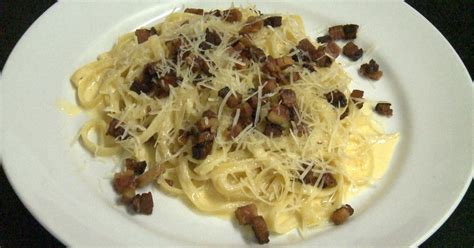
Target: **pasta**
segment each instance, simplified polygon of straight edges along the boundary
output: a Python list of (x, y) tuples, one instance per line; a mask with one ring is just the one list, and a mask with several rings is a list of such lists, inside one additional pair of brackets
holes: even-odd
[[(391, 156), (398, 134), (387, 135), (373, 119), (370, 103), (366, 101), (361, 109), (358, 105), (366, 100), (348, 98), (346, 107), (337, 107), (329, 101), (339, 92), (349, 97), (351, 79), (337, 62), (308, 70), (297, 61), (280, 72), (288, 76), (284, 79), (277, 75), (278, 89), (265, 95), (264, 90), (272, 76), (259, 61), (243, 59), (233, 44), (241, 37), (250, 37), (252, 44), (270, 58), (290, 58), (298, 55), (295, 48), (306, 36), (302, 19), (295, 15), (282, 16), (281, 25), (277, 27), (266, 25), (253, 33), (254, 17), (263, 18), (268, 17), (251, 8), (240, 8), (241, 21), (226, 21), (226, 12), (219, 16), (211, 14), (172, 13), (163, 22), (153, 26), (153, 34), (142, 41), (135, 32), (122, 35), (111, 50), (100, 55), (97, 60), (78, 69), (70, 78), (77, 90), (79, 105), (85, 109), (95, 113), (95, 117), (85, 124), (79, 134), (85, 148), (95, 155), (129, 157), (163, 166), (166, 170), (155, 182), (163, 192), (183, 198), (201, 211), (218, 215), (233, 213), (237, 207), (254, 202), (272, 232), (285, 233), (293, 229), (325, 225), (329, 220), (329, 216), (355, 192), (365, 187), (382, 175)], [(200, 120), (207, 125), (210, 119), (201, 115), (207, 110), (213, 110), (218, 122), (208, 155), (197, 159), (194, 153), (195, 141), (178, 142), (184, 132), (190, 133)], [(294, 119), (287, 125), (276, 125), (270, 115), (274, 106), (281, 106), (282, 90), (290, 90), (297, 96), (293, 109), (288, 108)], [(150, 90), (136, 82), (151, 65), (156, 69), (157, 77), (164, 80), (171, 72), (179, 82), (170, 87)], [(246, 113), (243, 107), (231, 108), (228, 103), (240, 93), (242, 103), (257, 98), (253, 119), (242, 126), (237, 134), (228, 136)], [(108, 124), (115, 119), (113, 128), (121, 128), (122, 132), (115, 137), (106, 134)], [(178, 38), (181, 42), (178, 55), (173, 61), (172, 44)], [(278, 126), (283, 133), (279, 136), (276, 131), (268, 135), (264, 130), (268, 127)], [(195, 70), (195, 63), (206, 62), (207, 69)], [(218, 34), (219, 42), (207, 41), (206, 34), (212, 36)], [(336, 183), (327, 187), (328, 174)], [(219, 91), (226, 88), (228, 92), (220, 98)], [(252, 32), (242, 35), (245, 25)], [(185, 54), (187, 58), (178, 57)]]

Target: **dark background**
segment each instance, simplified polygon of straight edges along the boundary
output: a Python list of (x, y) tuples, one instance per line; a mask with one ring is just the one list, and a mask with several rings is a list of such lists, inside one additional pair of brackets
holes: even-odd
[[(473, 72), (473, 59), (474, 1), (470, 0), (460, 1), (417, 1), (411, 0), (406, 2), (424, 15), (449, 41), (460, 56), (467, 68), (472, 78)], [(0, 167), (0, 247), (60, 247), (64, 246), (56, 239), (35, 220), (18, 198), (7, 180), (2, 168)], [(16, 43), (31, 24), (56, 1), (49, 0), (0, 0), (0, 70), (2, 70), (8, 56)], [(473, 187), (472, 183), (467, 193), (461, 203), (452, 215), (435, 234), (428, 239), (421, 247), (474, 247), (474, 241), (474, 203)]]

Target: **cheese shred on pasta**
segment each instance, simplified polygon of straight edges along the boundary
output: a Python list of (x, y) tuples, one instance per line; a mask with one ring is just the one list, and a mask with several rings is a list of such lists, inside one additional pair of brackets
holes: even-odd
[[(262, 71), (261, 64), (253, 63), (238, 71), (235, 66), (243, 63), (230, 45), (245, 23), (248, 17), (258, 15), (252, 8), (241, 8), (242, 22), (224, 22), (221, 17), (183, 13), (172, 13), (161, 23), (154, 26), (159, 35), (151, 35), (145, 42), (138, 44), (135, 33), (128, 33), (120, 37), (112, 49), (100, 55), (97, 60), (82, 67), (73, 74), (71, 79), (77, 90), (79, 106), (98, 114), (83, 126), (80, 137), (85, 148), (96, 156), (111, 156), (132, 157), (138, 160), (146, 160), (148, 164), (162, 164), (167, 170), (156, 182), (160, 189), (168, 193), (185, 199), (201, 211), (218, 215), (233, 213), (237, 207), (252, 203), (256, 203), (260, 215), (264, 217), (270, 230), (277, 233), (284, 233), (296, 228), (326, 225), (332, 212), (346, 202), (351, 192), (365, 187), (379, 177), (392, 152), (392, 141), (397, 139), (397, 134), (387, 135), (374, 120), (368, 101), (361, 110), (348, 100), (349, 115), (340, 121), (345, 108), (337, 108), (329, 103), (324, 94), (337, 89), (348, 97), (351, 79), (336, 61), (330, 67), (320, 68), (313, 72), (302, 67), (291, 67), (285, 70), (298, 72), (300, 77), (296, 81), (291, 76), (288, 84), (280, 84), (278, 89), (292, 89), (296, 94), (299, 122), (291, 125), (305, 124), (308, 131), (303, 135), (299, 135), (291, 128), (279, 138), (263, 135), (262, 123), (270, 108), (264, 101)], [(263, 27), (259, 32), (251, 34), (253, 44), (264, 51), (267, 56), (277, 58), (288, 55), (301, 39), (307, 38), (301, 17), (294, 15), (283, 15), (280, 27)], [(208, 108), (217, 113), (219, 123), (211, 152), (204, 160), (192, 158), (192, 141), (180, 146), (177, 141), (180, 130), (190, 130)], [(130, 90), (135, 79), (140, 77), (145, 66), (153, 62), (163, 72), (175, 71), (182, 80), (177, 87), (172, 87), (167, 97), (159, 98)], [(188, 51), (208, 62), (210, 75), (195, 83), (197, 75), (185, 66), (177, 66), (167, 58), (169, 52), (165, 42), (181, 37), (187, 45), (182, 52)], [(235, 126), (241, 113), (226, 106), (226, 101), (236, 92), (242, 94), (244, 101), (253, 96), (257, 96), (258, 102), (255, 121), (243, 127), (242, 131), (234, 138), (229, 138), (226, 134), (229, 127)], [(203, 51), (199, 47), (208, 28), (214, 30), (221, 36), (222, 42), (211, 49)], [(104, 134), (112, 118), (119, 121), (117, 125), (124, 129), (123, 136), (114, 138)], [(337, 186), (323, 189), (322, 178), (323, 173), (331, 173), (337, 181)], [(303, 180), (310, 173), (317, 175), (316, 184), (306, 184)], [(218, 96), (218, 90), (228, 86), (230, 91), (224, 99)]]

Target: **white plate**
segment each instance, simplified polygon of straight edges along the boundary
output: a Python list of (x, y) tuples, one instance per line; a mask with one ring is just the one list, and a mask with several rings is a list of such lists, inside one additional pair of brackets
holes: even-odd
[[(126, 213), (123, 207), (116, 204), (110, 181), (113, 162), (106, 159), (92, 159), (77, 143), (71, 144), (77, 131), (86, 119), (85, 115), (69, 116), (60, 111), (55, 103), (62, 98), (74, 102), (74, 90), (69, 81), (70, 74), (80, 66), (95, 59), (99, 53), (110, 49), (120, 34), (163, 19), (175, 7), (182, 7), (182, 2), (162, 3), (106, 2), (58, 2), (31, 26), (14, 49), (3, 71), (3, 155), (5, 170), (19, 197), (36, 218), (64, 243), (77, 245), (106, 244), (167, 244), (236, 245), (252, 243), (232, 221), (196, 214), (178, 200), (156, 192), (156, 206), (153, 216), (133, 216)], [(347, 68), (354, 77), (355, 85), (366, 89), (369, 98), (390, 101), (394, 107), (394, 117), (388, 120), (390, 130), (399, 130), (401, 139), (387, 175), (366, 193), (351, 203), (355, 205), (357, 213), (346, 225), (317, 232), (306, 232), (303, 241), (296, 232), (285, 235), (271, 237), (271, 244), (357, 245), (364, 246), (415, 245), (421, 243), (444, 222), (460, 201), (471, 179), (472, 159), (471, 79), (455, 51), (436, 29), (418, 13), (402, 2), (353, 3), (334, 3), (292, 2), (258, 2), (257, 7), (265, 12), (288, 12), (302, 15), (311, 38), (333, 24), (358, 23), (361, 27), (357, 43), (370, 50), (360, 61)], [(355, 72), (361, 62), (375, 57), (384, 72), (383, 80), (372, 84), (358, 77)], [(185, 5), (206, 8), (227, 8), (229, 3), (192, 1)]]

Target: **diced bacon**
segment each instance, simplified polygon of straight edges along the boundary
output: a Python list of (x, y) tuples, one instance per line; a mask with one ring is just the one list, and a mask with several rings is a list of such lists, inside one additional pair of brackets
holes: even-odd
[(132, 203), (133, 210), (137, 213), (145, 214), (148, 215), (152, 214), (153, 208), (153, 198), (151, 192), (147, 192), (149, 193), (138, 194), (132, 199)]
[(345, 223), (352, 214), (353, 216), (354, 210), (350, 205), (346, 204), (345, 205), (341, 207), (334, 211), (330, 218), (332, 222), (336, 225), (339, 225)]
[(270, 16), (272, 17), (267, 17), (264, 21), (264, 26), (279, 27), (282, 25), (282, 17), (280, 16)]
[(154, 33), (150, 30), (146, 29), (137, 29), (135, 32), (135, 36), (136, 34), (138, 44), (140, 44), (148, 40), (148, 38)]
[(347, 105), (347, 99), (344, 94), (338, 90), (335, 90), (324, 95), (326, 96), (327, 101), (335, 107), (340, 108), (346, 107)]
[(285, 105), (279, 104), (274, 104), (269, 111), (268, 114), (267, 118), (271, 123), (276, 124), (285, 128), (289, 127), (289, 109)]
[(389, 103), (377, 103), (376, 107), (375, 105), (375, 110), (378, 114), (383, 116), (390, 117), (393, 115), (393, 110), (391, 108), (391, 104)]
[(132, 171), (136, 174), (134, 175), (142, 175), (145, 170), (147, 166), (147, 165), (146, 161), (138, 161), (134, 159), (128, 158), (124, 160), (125, 165), (127, 169)]
[(364, 91), (355, 89), (355, 90), (352, 91), (351, 96), (350, 94), (351, 99), (357, 108), (361, 109), (363, 106), (364, 102), (361, 101), (362, 98), (363, 100)]
[(323, 36), (317, 37), (317, 39), (316, 39), (318, 43), (327, 43), (332, 41), (332, 39), (330, 35), (325, 35)]
[(204, 10), (202, 9), (191, 8), (187, 8), (183, 11), (186, 13), (188, 13), (198, 15), (204, 15)]
[(333, 57), (333, 58), (337, 58), (341, 52), (341, 49), (335, 42), (331, 41), (329, 42), (328, 42), (326, 46), (325, 51), (327, 53)]
[(206, 158), (211, 152), (213, 143), (211, 142), (204, 142), (206, 143), (201, 143), (195, 144), (192, 148), (192, 157), (195, 159), (201, 160)]
[(134, 185), (134, 180), (135, 176), (133, 171), (131, 170), (125, 170), (127, 171), (120, 172), (115, 174), (114, 177), (113, 182), (113, 186), (116, 192), (119, 193), (123, 193), (127, 188), (135, 186)]
[(239, 32), (240, 35), (247, 35), (253, 33), (255, 33), (261, 30), (263, 26), (263, 21), (258, 18), (254, 16), (249, 16), (246, 22), (246, 23)]
[(288, 107), (288, 108), (292, 108), (296, 106), (296, 95), (294, 91), (290, 89), (282, 89), (284, 90), (280, 90), (280, 98), (282, 102), (282, 104)]
[(255, 234), (255, 238), (256, 237), (259, 244), (264, 244), (269, 242), (269, 231), (266, 223), (263, 217), (261, 216), (257, 216), (253, 218), (252, 217), (250, 224)]
[(242, 18), (242, 14), (239, 9), (234, 8), (232, 8), (228, 10), (224, 10), (223, 13), (224, 21), (229, 22), (240, 22)]
[(278, 137), (282, 135), (283, 131), (282, 127), (279, 125), (271, 123), (267, 123), (266, 125), (263, 133), (267, 136), (274, 137)]
[(244, 206), (238, 207), (235, 212), (235, 215), (240, 225), (244, 225), (249, 224), (251, 223), (251, 219), (257, 216), (258, 214), (256, 205), (252, 203), (253, 204), (251, 204)]
[(356, 44), (351, 41), (352, 42), (348, 42), (343, 48), (343, 54), (353, 61), (356, 61), (363, 56), (363, 50), (356, 45)]
[(265, 82), (263, 87), (262, 90), (263, 95), (270, 94), (268, 93), (273, 93), (278, 87), (278, 85), (276, 81), (272, 79), (269, 80)]
[(383, 72), (379, 70), (379, 65), (374, 61), (376, 60), (371, 59), (369, 62), (369, 63), (362, 64), (359, 70), (359, 73), (364, 76), (374, 80), (378, 80), (382, 77), (383, 73)]
[(347, 24), (343, 26), (344, 38), (344, 39), (348, 40), (352, 39), (356, 39), (357, 37), (357, 33), (359, 26), (355, 24)]
[(337, 181), (331, 173), (324, 173), (322, 176), (323, 189), (324, 188), (331, 188), (337, 186)]
[(122, 127), (117, 124), (119, 124), (119, 120), (115, 119), (112, 119), (109, 124), (106, 134), (115, 138), (121, 138), (125, 132), (125, 129)]
[(333, 61), (333, 59), (326, 55), (323, 55), (323, 56), (317, 59), (316, 62), (316, 66), (321, 67), (330, 67)]
[(345, 35), (344, 34), (344, 30), (342, 25), (338, 25), (329, 28), (328, 32), (330, 36), (333, 40), (337, 40), (344, 39)]

